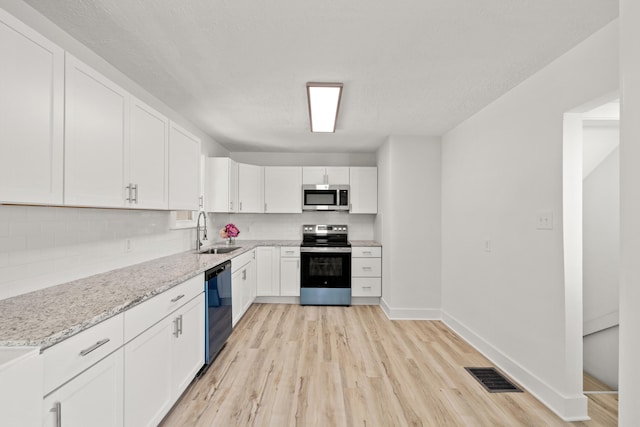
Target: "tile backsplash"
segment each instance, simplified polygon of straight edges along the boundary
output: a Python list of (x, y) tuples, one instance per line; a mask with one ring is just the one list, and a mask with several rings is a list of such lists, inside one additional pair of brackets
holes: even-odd
[(302, 238), (301, 231), (303, 224), (345, 224), (349, 226), (349, 238), (355, 240), (373, 240), (375, 215), (358, 215), (341, 212), (305, 212), (301, 214), (216, 214), (211, 218), (213, 223), (214, 231), (209, 233), (210, 238), (218, 238), (218, 231), (228, 222), (234, 223), (240, 230), (239, 240), (296, 240)]
[(0, 300), (13, 296), (156, 258), (188, 250), (194, 248), (195, 233), (193, 229), (171, 230), (171, 213), (166, 211), (142, 211), (128, 210), (0, 205)]
[[(3, 299), (118, 268), (193, 249), (195, 245), (195, 232), (193, 228), (173, 230), (171, 213), (167, 211), (147, 211), (108, 209), (25, 206), (0, 205), (0, 299)], [(361, 240), (373, 239), (375, 215), (350, 215), (343, 212), (306, 212), (301, 214), (208, 214), (209, 244), (219, 241), (219, 230), (228, 222), (236, 223), (241, 232), (237, 240), (301, 240), (301, 226), (306, 223), (348, 224), (350, 239)]]

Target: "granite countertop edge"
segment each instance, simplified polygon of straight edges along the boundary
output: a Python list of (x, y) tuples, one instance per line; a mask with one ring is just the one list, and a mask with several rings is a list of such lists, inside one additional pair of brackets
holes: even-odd
[[(232, 245), (240, 248), (228, 254), (200, 254), (193, 250), (166, 256), (35, 291), (0, 301), (0, 347), (38, 347), (42, 351), (101, 322), (119, 314), (193, 277), (251, 250), (261, 246), (300, 246), (300, 240), (238, 240)], [(215, 242), (201, 249), (227, 246), (225, 242)], [(137, 283), (141, 274), (144, 276), (144, 284)], [(106, 292), (112, 297), (103, 302), (101, 296), (107, 297)], [(84, 304), (77, 304), (81, 294)]]

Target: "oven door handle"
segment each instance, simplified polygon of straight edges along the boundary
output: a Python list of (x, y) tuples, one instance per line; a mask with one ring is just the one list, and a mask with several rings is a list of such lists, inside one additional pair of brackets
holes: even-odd
[(300, 252), (303, 253), (351, 253), (352, 251), (351, 247), (301, 247)]

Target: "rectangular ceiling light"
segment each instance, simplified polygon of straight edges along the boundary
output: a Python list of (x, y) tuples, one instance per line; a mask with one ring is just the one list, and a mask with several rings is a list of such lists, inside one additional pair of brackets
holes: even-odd
[(309, 108), (310, 122), (312, 132), (335, 132), (337, 118), (343, 85), (342, 83), (327, 83), (307, 82), (307, 92)]

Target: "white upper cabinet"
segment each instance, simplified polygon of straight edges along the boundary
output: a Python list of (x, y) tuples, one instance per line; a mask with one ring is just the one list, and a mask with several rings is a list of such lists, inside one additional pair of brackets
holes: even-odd
[(211, 157), (206, 159), (205, 184), (205, 210), (209, 212), (237, 212), (238, 206), (238, 164), (230, 158), (224, 157)]
[(65, 173), (64, 196), (65, 204), (72, 205), (103, 207), (124, 207), (128, 196), (124, 181), (124, 157), (128, 140), (128, 118), (129, 96), (127, 92), (97, 72), (70, 55), (66, 54), (65, 148)]
[(303, 167), (303, 184), (320, 184), (343, 185), (349, 185), (349, 167)]
[(264, 167), (246, 164), (238, 164), (238, 212), (243, 213), (264, 213)]
[(0, 115), (2, 122), (0, 129), (0, 202), (46, 204), (61, 204), (63, 200), (63, 148), (64, 80), (64, 54), (63, 50), (0, 9), (0, 55), (2, 62), (0, 69), (1, 94), (0, 99)]
[(126, 169), (129, 175), (125, 177), (125, 182), (128, 187), (126, 195), (129, 200), (128, 206), (133, 208), (156, 209), (168, 209), (168, 157), (169, 121), (166, 117), (139, 100), (132, 97), (131, 102), (131, 109), (130, 140), (128, 157), (125, 157)]
[(351, 204), (350, 213), (359, 214), (377, 214), (377, 167), (350, 167), (350, 200)]
[(201, 144), (200, 139), (190, 133), (173, 122), (170, 122), (169, 139), (169, 209), (174, 210), (198, 210), (200, 197), (200, 162)]
[(302, 167), (265, 167), (264, 174), (264, 194), (265, 202), (264, 213), (302, 213), (301, 187), (302, 183)]

